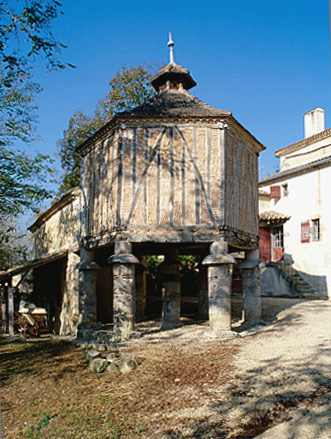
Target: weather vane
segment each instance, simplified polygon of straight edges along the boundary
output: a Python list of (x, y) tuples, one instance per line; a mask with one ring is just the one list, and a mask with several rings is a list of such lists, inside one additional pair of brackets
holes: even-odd
[(174, 58), (174, 48), (173, 50), (174, 45), (174, 41), (172, 39), (171, 32), (169, 32), (169, 38), (168, 45), (170, 49), (170, 63), (175, 63)]

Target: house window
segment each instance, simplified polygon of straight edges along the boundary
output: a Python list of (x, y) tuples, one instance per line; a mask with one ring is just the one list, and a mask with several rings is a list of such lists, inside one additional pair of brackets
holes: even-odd
[(287, 197), (289, 193), (288, 192), (288, 184), (284, 184), (282, 185), (283, 193), (283, 197)]
[(320, 239), (320, 220), (318, 219), (313, 219), (312, 222), (312, 237), (313, 241), (319, 241)]
[(275, 248), (279, 248), (283, 247), (283, 227), (279, 227), (274, 229), (274, 246)]

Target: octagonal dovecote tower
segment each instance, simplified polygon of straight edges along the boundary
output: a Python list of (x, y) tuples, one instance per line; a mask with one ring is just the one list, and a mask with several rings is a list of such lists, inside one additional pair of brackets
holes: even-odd
[(94, 246), (96, 241), (106, 243), (114, 233), (124, 231), (133, 234), (157, 234), (190, 230), (198, 235), (200, 231), (223, 232), (230, 244), (244, 248), (255, 248), (257, 244), (258, 226), (257, 204), (258, 156), (263, 147), (254, 137), (233, 118), (231, 112), (212, 108), (195, 97), (187, 90), (196, 84), (186, 69), (174, 63), (170, 63), (158, 72), (152, 83), (158, 93), (142, 105), (130, 111), (121, 113), (79, 147), (82, 157), (82, 184), (84, 203), (82, 234), (87, 245)]
[[(145, 255), (163, 254), (165, 258), (162, 274), (163, 328), (179, 324), (181, 303), (178, 264), (178, 254), (199, 254), (208, 270), (209, 319), (213, 330), (230, 330), (231, 304), (231, 268), (236, 261), (227, 254), (242, 250), (250, 253), (250, 261), (254, 259), (251, 254), (258, 246), (258, 155), (265, 147), (233, 117), (231, 112), (213, 108), (192, 95), (189, 90), (196, 85), (188, 70), (174, 62), (173, 43), (170, 38), (170, 63), (160, 70), (151, 82), (157, 93), (139, 107), (118, 114), (77, 149), (82, 155), (82, 217), (81, 231), (83, 252), (81, 252), (83, 277), (91, 280), (81, 281), (84, 292), (90, 284), (91, 295), (97, 296), (97, 274), (87, 276), (85, 259), (90, 263), (95, 252), (111, 252), (107, 262), (113, 266), (112, 302), (114, 328), (122, 333), (131, 333), (137, 309), (144, 301), (136, 298), (135, 267)], [(81, 315), (97, 315), (95, 310), (85, 311)], [(246, 269), (256, 266), (249, 262)], [(95, 303), (97, 298), (88, 302)]]

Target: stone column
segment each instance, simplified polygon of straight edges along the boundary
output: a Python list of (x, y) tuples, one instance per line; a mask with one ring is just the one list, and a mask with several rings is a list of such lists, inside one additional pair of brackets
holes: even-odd
[(199, 303), (198, 312), (199, 318), (204, 319), (208, 319), (208, 297), (207, 266), (203, 265), (199, 265), (199, 270), (198, 285)]
[(165, 252), (165, 259), (159, 267), (158, 272), (160, 277), (162, 292), (162, 320), (161, 329), (168, 329), (180, 326), (181, 291), (180, 266), (178, 259), (179, 253), (177, 249), (170, 249)]
[(113, 266), (113, 311), (114, 333), (122, 339), (128, 339), (134, 330), (136, 301), (135, 270), (135, 265), (140, 263), (138, 259), (131, 253), (132, 249), (132, 245), (127, 241), (117, 241), (115, 244), (115, 254), (110, 257), (107, 262)]
[(261, 297), (260, 274), (260, 270), (259, 266), (260, 262), (258, 259), (258, 250), (246, 252), (246, 259), (241, 263), (240, 267), (243, 281), (242, 285), (243, 293), (243, 298), (244, 318), (246, 323), (255, 323), (261, 320), (262, 314)]
[(78, 266), (79, 272), (79, 325), (89, 329), (97, 320), (97, 307), (96, 288), (97, 270), (99, 269), (99, 265), (93, 261), (94, 257), (94, 251), (81, 248), (80, 253), (80, 262)]
[(209, 307), (209, 317), (210, 327), (213, 332), (231, 331), (231, 293), (232, 269), (235, 259), (231, 256), (227, 254), (228, 246), (225, 241), (211, 243), (210, 250), (210, 254), (201, 263), (208, 266), (208, 285)]
[(68, 252), (65, 277), (64, 293), (60, 318), (61, 324), (60, 331), (60, 335), (76, 335), (79, 318), (79, 272), (78, 268), (80, 260), (80, 256), (73, 251)]

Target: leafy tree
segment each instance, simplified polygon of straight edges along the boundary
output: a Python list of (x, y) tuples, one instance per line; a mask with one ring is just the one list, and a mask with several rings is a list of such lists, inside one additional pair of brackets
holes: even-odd
[(71, 188), (77, 186), (80, 182), (80, 155), (76, 151), (76, 147), (80, 144), (100, 128), (118, 112), (131, 109), (141, 104), (153, 95), (154, 91), (150, 83), (152, 76), (153, 68), (147, 64), (129, 68), (123, 67), (114, 77), (109, 84), (109, 89), (105, 98), (100, 100), (97, 105), (93, 116), (89, 116), (85, 114), (80, 110), (73, 114), (69, 121), (68, 128), (63, 132), (63, 137), (58, 143), (59, 154), (64, 172), (63, 179), (58, 195), (62, 194)]
[(17, 257), (21, 258), (25, 252), (24, 248), (14, 242), (15, 228), (12, 227), (13, 221), (13, 216), (27, 208), (37, 211), (41, 201), (51, 194), (41, 186), (48, 176), (50, 171), (50, 162), (47, 156), (39, 154), (32, 158), (24, 153), (10, 149), (11, 144), (17, 140), (27, 142), (35, 139), (36, 117), (36, 107), (34, 101), (35, 95), (41, 91), (41, 87), (32, 81), (32, 67), (35, 60), (43, 58), (48, 70), (62, 69), (67, 66), (59, 58), (61, 48), (65, 46), (55, 39), (51, 31), (51, 25), (58, 15), (62, 13), (60, 9), (61, 4), (54, 0), (43, 1), (27, 0), (0, 0), (0, 259), (7, 267), (10, 259), (12, 263), (18, 262)]
[(12, 1), (0, 0), (0, 64), (7, 72), (5, 85), (10, 88), (12, 80), (18, 77), (23, 77), (30, 74), (29, 66), (34, 58), (39, 57), (43, 57), (49, 70), (58, 69), (62, 69), (69, 64), (65, 64), (59, 59), (60, 49), (66, 46), (56, 40), (51, 31), (51, 25), (61, 12), (60, 8), (62, 4), (55, 0), (42, 1), (38, 0), (20, 0)]
[(34, 60), (41, 57), (45, 60), (46, 65), (49, 70), (65, 68), (65, 64), (59, 60), (60, 49), (64, 46), (55, 39), (51, 31), (51, 25), (54, 19), (61, 13), (60, 8), (61, 4), (54, 0), (43, 1), (27, 0), (8, 1), (0, 0), (0, 149), (0, 213), (7, 214), (15, 214), (26, 208), (36, 209), (39, 202), (50, 194), (39, 185), (44, 182), (50, 171), (50, 162), (46, 156), (39, 154), (31, 159), (27, 154), (8, 148), (16, 140), (27, 142), (35, 139), (36, 117), (36, 108), (34, 101), (35, 95), (41, 91), (40, 86), (32, 81), (32, 65)]
[(22, 240), (23, 236), (18, 235), (17, 233), (15, 221), (11, 215), (0, 214), (0, 271), (8, 269), (16, 265), (22, 264), (27, 260), (28, 256), (28, 246)]

